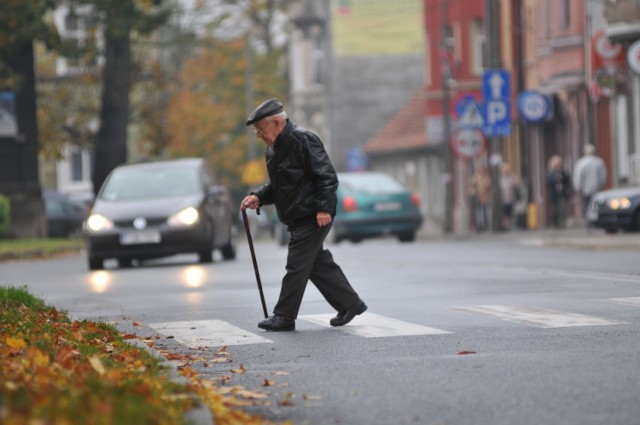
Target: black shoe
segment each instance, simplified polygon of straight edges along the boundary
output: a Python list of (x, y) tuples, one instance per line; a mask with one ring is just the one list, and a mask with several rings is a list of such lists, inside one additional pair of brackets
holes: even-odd
[(330, 320), (330, 325), (335, 327), (336, 326), (343, 326), (347, 324), (357, 315), (359, 315), (366, 311), (368, 307), (366, 305), (362, 300), (360, 300), (349, 308), (343, 312), (338, 313), (335, 317)]
[(259, 322), (258, 327), (269, 331), (289, 331), (295, 329), (295, 320), (288, 317), (275, 314), (267, 319)]

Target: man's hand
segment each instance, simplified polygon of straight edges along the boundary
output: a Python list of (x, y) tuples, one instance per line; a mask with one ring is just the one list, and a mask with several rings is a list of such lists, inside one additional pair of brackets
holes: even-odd
[(318, 212), (317, 215), (317, 223), (319, 227), (322, 227), (327, 225), (331, 223), (332, 219), (331, 215), (329, 213), (323, 212)]
[(248, 208), (251, 209), (255, 209), (259, 208), (260, 205), (258, 197), (254, 194), (253, 194), (246, 196), (241, 203), (240, 208), (240, 209), (244, 211)]

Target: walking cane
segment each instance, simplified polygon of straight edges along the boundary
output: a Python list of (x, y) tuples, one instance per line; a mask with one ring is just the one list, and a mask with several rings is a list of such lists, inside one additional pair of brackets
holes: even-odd
[[(244, 222), (245, 229), (249, 245), (252, 258), (253, 266), (255, 273), (257, 284), (259, 291), (260, 297), (265, 318), (268, 318), (268, 314), (259, 273), (252, 239), (249, 226), (247, 214), (245, 209), (241, 209)], [(259, 214), (259, 208), (256, 213)]]

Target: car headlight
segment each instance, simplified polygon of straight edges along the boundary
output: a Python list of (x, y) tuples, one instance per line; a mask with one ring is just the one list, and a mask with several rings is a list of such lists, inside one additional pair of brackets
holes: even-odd
[(622, 198), (618, 198), (612, 199), (607, 202), (607, 204), (611, 209), (615, 210), (622, 209), (626, 209), (630, 207), (631, 206), (631, 202), (628, 198), (624, 197)]
[(193, 207), (188, 207), (170, 216), (168, 220), (169, 225), (176, 226), (190, 226), (198, 222), (199, 218), (199, 213), (197, 209)]
[(86, 227), (88, 231), (95, 232), (99, 232), (113, 228), (113, 224), (111, 220), (104, 216), (99, 214), (91, 214), (87, 219), (86, 223)]

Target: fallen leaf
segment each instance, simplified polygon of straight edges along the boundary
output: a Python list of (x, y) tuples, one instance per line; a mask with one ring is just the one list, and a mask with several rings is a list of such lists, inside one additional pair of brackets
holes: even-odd
[(305, 400), (321, 400), (321, 397), (319, 396), (311, 395), (307, 395), (305, 394), (301, 397)]
[(294, 404), (294, 403), (287, 399), (288, 400), (284, 400), (277, 403), (278, 405), (279, 406), (284, 407), (293, 406)]
[(27, 347), (27, 344), (25, 340), (21, 338), (13, 337), (10, 337), (6, 338), (6, 344), (11, 348), (19, 350), (19, 349), (23, 349)]
[(279, 371), (271, 373), (276, 376), (284, 376), (289, 375), (289, 372), (282, 371)]
[(474, 351), (462, 351), (457, 353), (459, 354), (457, 355), (463, 355), (478, 354)]
[(136, 327), (141, 327), (142, 325), (138, 322), (135, 321), (131, 324)]
[(244, 398), (247, 399), (263, 399), (267, 398), (267, 395), (254, 391), (246, 390), (242, 389), (244, 390), (238, 390), (233, 392), (234, 394)]
[(275, 385), (275, 381), (270, 381), (267, 379), (265, 379), (262, 385), (262, 386), (266, 387)]
[(238, 374), (242, 374), (246, 373), (246, 370), (242, 364), (241, 364), (239, 368), (235, 369), (230, 369), (230, 372)]
[(125, 334), (124, 336), (123, 334), (123, 339), (126, 340), (134, 339), (138, 337), (134, 334)]
[(106, 373), (106, 369), (104, 367), (100, 358), (96, 357), (97, 356), (93, 356), (89, 358), (89, 361), (92, 367), (98, 374), (102, 375)]

